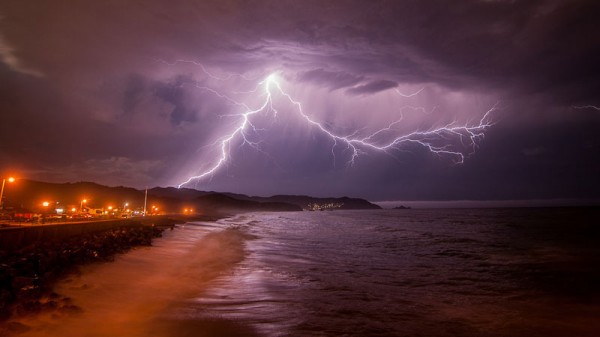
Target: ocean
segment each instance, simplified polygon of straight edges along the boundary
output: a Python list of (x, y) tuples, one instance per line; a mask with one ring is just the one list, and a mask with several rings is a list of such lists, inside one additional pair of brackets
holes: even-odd
[(25, 318), (21, 321), (30, 328), (18, 336), (154, 336), (158, 337), (207, 336), (427, 336), (600, 336), (600, 210), (591, 208), (506, 208), (502, 209), (423, 209), (242, 214), (213, 223), (200, 222), (181, 225), (153, 242), (153, 247), (140, 248), (119, 256), (113, 262), (84, 266), (78, 274), (71, 275), (57, 285), (56, 291), (69, 297), (82, 311), (74, 313), (50, 313)]

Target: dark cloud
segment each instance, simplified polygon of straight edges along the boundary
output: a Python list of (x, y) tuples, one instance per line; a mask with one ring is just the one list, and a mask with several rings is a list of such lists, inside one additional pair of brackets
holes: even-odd
[(196, 122), (196, 109), (188, 104), (187, 93), (184, 86), (186, 84), (191, 84), (195, 83), (185, 76), (179, 76), (168, 83), (158, 83), (154, 89), (154, 94), (159, 98), (167, 102), (172, 104), (174, 108), (170, 114), (170, 120), (173, 125), (180, 125), (184, 122)]
[[(224, 171), (198, 188), (256, 193), (306, 193), (412, 199), (588, 197), (600, 198), (597, 175), (600, 142), (595, 135), (600, 123), (596, 109), (576, 109), (572, 106), (599, 106), (600, 68), (600, 3), (590, 0), (466, 1), (361, 1), (224, 0), (218, 1), (63, 1), (59, 3), (11, 0), (0, 3), (0, 157), (3, 171), (14, 168), (40, 179), (61, 180), (94, 180), (142, 186), (148, 184), (175, 184), (184, 172), (192, 173), (209, 164), (219, 152), (209, 147), (234, 125), (242, 108), (235, 99), (254, 106), (261, 101), (248, 95), (268, 73), (280, 73), (309, 114), (345, 135), (359, 132), (362, 136), (401, 117), (403, 122), (392, 126), (391, 131), (427, 130), (445, 123), (477, 122), (483, 113), (499, 100), (502, 108), (493, 115), (496, 124), (474, 154), (462, 165), (453, 165), (413, 145), (384, 155), (370, 153), (346, 169), (347, 150), (340, 144), (333, 151), (331, 142), (313, 129), (299, 126), (301, 119), (280, 114), (277, 121), (263, 122), (250, 137), (259, 143), (258, 148), (247, 152), (248, 144), (234, 147), (236, 156)], [(395, 89), (421, 93), (415, 97), (397, 96)]]
[(301, 73), (297, 76), (299, 81), (313, 82), (320, 84), (329, 88), (332, 90), (336, 90), (342, 88), (352, 87), (356, 85), (364, 80), (364, 76), (359, 76), (345, 72), (339, 72), (329, 71), (322, 69), (315, 69), (305, 72)]
[(328, 88), (331, 90), (346, 88), (345, 92), (352, 95), (371, 94), (397, 87), (398, 83), (387, 80), (376, 80), (366, 81), (365, 76), (360, 76), (346, 72), (339, 72), (329, 71), (322, 69), (316, 69), (298, 74), (298, 81), (303, 82), (311, 82)]
[(141, 101), (147, 90), (147, 86), (146, 79), (142, 76), (138, 74), (131, 74), (128, 79), (125, 80), (125, 88), (123, 92), (123, 96), (122, 109), (124, 114), (129, 114), (133, 113), (136, 107)]
[(375, 80), (377, 81), (372, 81), (368, 83), (356, 86), (346, 90), (347, 93), (355, 95), (367, 94), (371, 94), (386, 90), (397, 87), (399, 85), (396, 82), (387, 80)]

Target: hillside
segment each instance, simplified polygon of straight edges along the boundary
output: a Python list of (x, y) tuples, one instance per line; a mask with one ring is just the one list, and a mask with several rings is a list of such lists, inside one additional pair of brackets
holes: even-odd
[[(91, 208), (106, 209), (110, 207), (114, 209), (121, 209), (126, 207), (133, 210), (143, 210), (144, 205), (145, 191), (121, 186), (115, 187), (110, 187), (89, 182), (67, 183), (60, 184), (34, 181), (23, 179), (5, 189), (4, 200), (4, 205), (7, 210), (17, 210), (22, 209), (36, 211), (44, 211), (43, 203), (48, 202), (51, 206), (47, 207), (59, 206), (68, 210), (73, 208), (78, 210), (84, 205)], [(185, 210), (193, 210), (194, 213), (208, 210), (213, 211), (298, 211), (302, 209), (294, 205), (277, 202), (264, 202), (240, 200), (222, 194), (211, 192), (205, 192), (189, 189), (178, 189), (172, 188), (157, 188), (149, 189), (146, 206), (149, 214), (154, 206), (161, 213), (181, 213)]]
[(278, 195), (267, 197), (251, 196), (235, 193), (223, 193), (211, 191), (209, 192), (183, 188), (179, 189), (173, 187), (163, 188), (158, 187), (148, 191), (153, 193), (151, 194), (167, 197), (176, 197), (183, 194), (188, 199), (197, 198), (212, 194), (221, 194), (227, 196), (236, 200), (251, 201), (263, 203), (280, 203), (296, 205), (302, 209), (307, 209), (310, 204), (338, 204), (341, 206), (336, 209), (343, 209), (347, 210), (354, 209), (381, 209), (381, 207), (370, 202), (364, 199), (344, 197), (337, 198), (333, 197), (321, 198), (302, 195)]
[[(324, 206), (336, 209), (379, 209), (380, 207), (363, 199), (343, 197), (339, 198), (319, 198), (307, 196), (291, 195), (278, 195), (267, 197), (248, 196), (241, 194), (204, 191), (186, 188), (162, 187), (148, 188), (147, 208), (157, 207), (161, 213), (179, 213), (186, 209), (206, 210), (269, 211), (295, 211)], [(126, 204), (132, 210), (143, 209), (145, 195), (145, 191), (122, 186), (110, 187), (90, 182), (64, 183), (51, 183), (22, 179), (6, 187), (4, 200), (6, 208), (38, 210), (42, 208), (42, 203), (46, 201), (53, 205), (59, 205), (68, 209), (74, 208), (79, 209), (83, 204), (85, 198), (85, 205), (92, 208), (124, 208)]]

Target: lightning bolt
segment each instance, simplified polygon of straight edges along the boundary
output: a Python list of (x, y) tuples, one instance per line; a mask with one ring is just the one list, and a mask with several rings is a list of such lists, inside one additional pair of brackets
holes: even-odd
[(600, 111), (600, 107), (593, 105), (585, 105), (583, 106), (572, 106), (572, 108), (577, 109), (593, 109), (599, 111)]
[[(402, 122), (402, 117), (392, 122), (388, 126), (363, 137), (357, 136), (359, 130), (349, 135), (343, 135), (336, 133), (306, 113), (303, 105), (282, 88), (279, 73), (272, 73), (258, 83), (254, 90), (248, 92), (265, 97), (257, 108), (251, 108), (247, 104), (238, 101), (209, 87), (196, 85), (198, 89), (205, 90), (242, 109), (242, 113), (226, 116), (234, 116), (239, 118), (233, 130), (223, 136), (211, 145), (220, 148), (220, 154), (218, 158), (209, 168), (179, 184), (179, 188), (194, 181), (198, 181), (211, 176), (227, 163), (231, 155), (230, 150), (232, 143), (239, 140), (241, 145), (248, 145), (259, 150), (258, 143), (251, 140), (250, 135), (259, 131), (253, 123), (254, 118), (260, 114), (271, 114), (276, 117), (279, 112), (274, 104), (274, 96), (281, 97), (295, 107), (295, 112), (310, 126), (318, 130), (332, 141), (332, 153), (335, 163), (335, 148), (340, 145), (344, 145), (351, 154), (347, 164), (352, 166), (359, 156), (369, 150), (387, 153), (393, 150), (398, 150), (405, 144), (416, 144), (423, 147), (435, 155), (451, 157), (455, 163), (460, 164), (464, 162), (466, 156), (475, 152), (481, 139), (485, 138), (485, 131), (493, 125), (490, 115), (498, 109), (499, 101), (486, 111), (480, 119), (475, 123), (460, 125), (455, 121), (440, 127), (393, 136), (386, 141), (381, 140), (384, 136), (395, 133), (394, 127)], [(453, 149), (450, 140), (456, 140), (472, 151), (467, 154)], [(395, 89), (402, 97), (411, 97), (420, 93), (423, 88), (416, 92), (406, 95)], [(221, 80), (225, 78), (212, 75), (202, 66), (203, 70), (212, 78)], [(425, 112), (424, 108), (414, 107), (406, 107)]]
[(421, 89), (411, 94), (405, 94), (400, 91), (401, 90), (395, 89), (394, 89), (399, 95), (405, 98), (410, 98), (416, 96), (422, 92), (425, 88), (421, 88)]

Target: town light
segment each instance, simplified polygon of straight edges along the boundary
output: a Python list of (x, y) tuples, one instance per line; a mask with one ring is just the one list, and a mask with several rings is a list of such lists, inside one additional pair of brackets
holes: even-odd
[(48, 207), (49, 206), (49, 202), (45, 201), (42, 203), (43, 208), (44, 207)]

